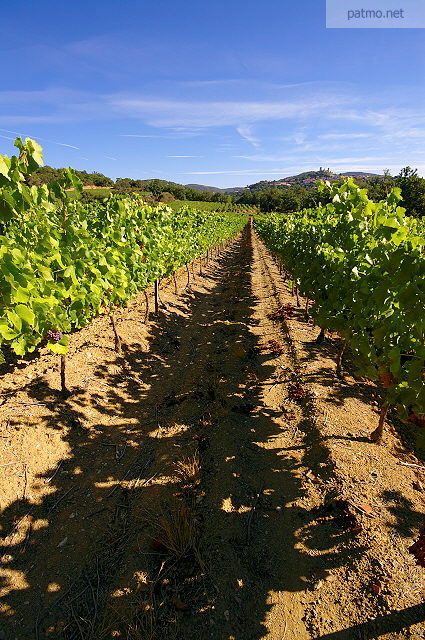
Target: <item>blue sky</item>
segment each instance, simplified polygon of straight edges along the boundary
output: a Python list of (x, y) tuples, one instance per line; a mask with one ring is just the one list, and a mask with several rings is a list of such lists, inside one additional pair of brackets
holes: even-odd
[(321, 166), (337, 171), (390, 169), (394, 173), (408, 164), (425, 176), (425, 29), (325, 29), (325, 0), (256, 0), (213, 0), (208, 3), (190, 0), (123, 0), (119, 2), (75, 0), (71, 3), (21, 0), (3, 5), (0, 29), (1, 68), (0, 109), (0, 153), (11, 154), (15, 132), (41, 141), (47, 164), (100, 171), (112, 177), (161, 178), (183, 183), (200, 183), (221, 186), (247, 185), (262, 179), (275, 179)]

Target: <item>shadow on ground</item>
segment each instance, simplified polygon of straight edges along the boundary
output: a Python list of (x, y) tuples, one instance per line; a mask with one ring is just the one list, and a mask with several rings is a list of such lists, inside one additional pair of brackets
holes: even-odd
[[(19, 585), (3, 597), (4, 614), (1, 629), (7, 640), (52, 638), (101, 640), (114, 637), (194, 640), (236, 638), (243, 640), (260, 640), (267, 632), (265, 620), (271, 608), (270, 593), (305, 591), (307, 579), (317, 571), (352, 564), (365, 551), (350, 534), (336, 538), (331, 528), (315, 526), (316, 513), (292, 504), (305, 494), (298, 470), (302, 464), (324, 475), (331, 473), (326, 446), (315, 425), (312, 406), (306, 401), (298, 430), (305, 436), (300, 460), (286, 457), (280, 448), (264, 447), (280, 434), (279, 411), (262, 405), (258, 383), (271, 377), (275, 367), (258, 349), (258, 340), (249, 327), (257, 300), (251, 286), (252, 248), (248, 230), (224, 252), (218, 267), (207, 274), (212, 287), (208, 293), (185, 293), (152, 323), (149, 352), (141, 349), (139, 344), (127, 344), (115, 367), (99, 367), (94, 378), (99, 390), (76, 389), (66, 402), (39, 381), (28, 389), (33, 401), (46, 404), (45, 420), (52, 433), (64, 428), (72, 457), (37, 480), (50, 485), (52, 493), (38, 505), (20, 498), (1, 514), (1, 530), (6, 537), (2, 551), (5, 574), (1, 587), (6, 590), (11, 575)], [(154, 597), (155, 625), (146, 636), (146, 612), (134, 576), (156, 574), (165, 558), (145, 542), (152, 538), (141, 512), (171, 499), (179, 488), (173, 470), (176, 459), (195, 448), (200, 450), (203, 498), (198, 507), (199, 547), (204, 563), (184, 562), (162, 580)], [(367, 634), (367, 624), (324, 637), (339, 640), (375, 637)], [(386, 632), (399, 629), (401, 618), (395, 613), (385, 617)], [(402, 619), (411, 625), (423, 612), (414, 607)], [(308, 554), (296, 545), (300, 540), (318, 555)], [(398, 504), (396, 516), (401, 520), (408, 505)], [(91, 411), (96, 417), (95, 424), (86, 425)], [(184, 601), (185, 608), (175, 606), (176, 601)]]

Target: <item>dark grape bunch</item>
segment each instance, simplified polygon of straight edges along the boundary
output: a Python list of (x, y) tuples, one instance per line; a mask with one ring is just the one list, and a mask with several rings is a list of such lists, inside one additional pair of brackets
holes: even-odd
[(63, 335), (61, 331), (57, 330), (49, 330), (46, 335), (46, 336), (50, 341), (54, 342), (58, 342), (62, 339)]
[(307, 394), (305, 389), (298, 383), (292, 383), (294, 384), (290, 384), (288, 390), (288, 394), (291, 399), (295, 401), (299, 401), (305, 398)]
[(265, 350), (269, 350), (272, 354), (276, 355), (280, 355), (284, 352), (282, 347), (277, 341), (273, 340), (269, 340), (266, 345), (261, 345), (257, 347), (260, 351)]
[(267, 315), (268, 318), (274, 320), (283, 320), (287, 319), (287, 317), (291, 316), (295, 308), (291, 305), (283, 305), (283, 306), (279, 308), (275, 311), (268, 314)]

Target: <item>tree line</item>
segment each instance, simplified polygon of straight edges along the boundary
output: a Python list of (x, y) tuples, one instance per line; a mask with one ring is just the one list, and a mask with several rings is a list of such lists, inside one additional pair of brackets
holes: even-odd
[[(31, 185), (40, 186), (44, 184), (48, 184), (61, 178), (65, 172), (65, 168), (56, 168), (46, 165), (36, 169), (31, 175), (27, 176), (27, 182)], [(84, 186), (88, 186), (92, 185), (96, 187), (113, 188), (115, 184), (112, 179), (99, 172), (91, 172), (75, 170), (73, 171)]]
[[(316, 186), (304, 186), (300, 184), (278, 187), (268, 187), (252, 189), (242, 190), (231, 195), (221, 192), (204, 191), (172, 182), (159, 179), (144, 180), (128, 178), (119, 178), (115, 181), (99, 172), (74, 171), (84, 186), (93, 186), (113, 189), (115, 193), (128, 193), (137, 192), (144, 193), (150, 202), (169, 202), (177, 200), (216, 202), (229, 204), (244, 204), (257, 207), (264, 212), (275, 211), (279, 212), (296, 211), (325, 204), (323, 193), (319, 194)], [(399, 187), (403, 198), (402, 203), (408, 214), (417, 217), (425, 216), (425, 179), (419, 176), (417, 170), (407, 166), (395, 177), (385, 170), (384, 175), (366, 179), (357, 177), (354, 179), (357, 185), (367, 189), (369, 198), (375, 202), (386, 198), (392, 187)], [(47, 184), (60, 178), (64, 170), (46, 166), (38, 168), (29, 178), (29, 183), (37, 185)], [(84, 199), (101, 199), (105, 195), (83, 194)]]
[[(407, 214), (416, 217), (425, 217), (425, 179), (419, 176), (417, 170), (407, 166), (401, 170), (397, 176), (391, 176), (389, 171), (385, 171), (384, 175), (366, 179), (355, 177), (354, 181), (359, 187), (367, 189), (368, 196), (372, 201), (377, 202), (386, 198), (392, 187), (397, 187), (401, 189), (402, 200), (400, 204), (406, 209)], [(318, 194), (317, 186), (311, 187), (306, 187), (297, 184), (293, 186), (277, 187), (271, 187), (258, 190), (246, 190), (236, 198), (236, 203), (257, 206), (262, 212), (292, 212), (327, 204), (326, 197), (323, 193)], [(343, 178), (335, 184), (342, 184)]]

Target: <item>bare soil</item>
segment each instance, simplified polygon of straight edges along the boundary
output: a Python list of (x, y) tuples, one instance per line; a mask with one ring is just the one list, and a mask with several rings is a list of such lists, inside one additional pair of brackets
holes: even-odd
[(160, 287), (161, 313), (146, 320), (145, 294), (141, 294), (116, 316), (124, 351), (117, 355), (109, 319), (103, 316), (71, 336), (66, 379), (72, 393), (65, 401), (61, 396), (58, 357), (45, 353), (11, 364), (2, 375), (0, 393), (0, 640), (82, 639), (207, 640), (301, 640), (420, 639), (425, 638), (424, 573), (408, 550), (424, 520), (424, 469), (415, 454), (396, 422), (387, 425), (382, 446), (371, 442), (368, 435), (377, 425), (379, 392), (372, 384), (354, 379), (348, 361), (345, 381), (335, 377), (335, 360), (339, 345), (337, 337), (315, 345), (318, 331), (297, 304), (274, 259), (249, 227), (215, 257), (190, 267), (190, 287), (186, 268)]

